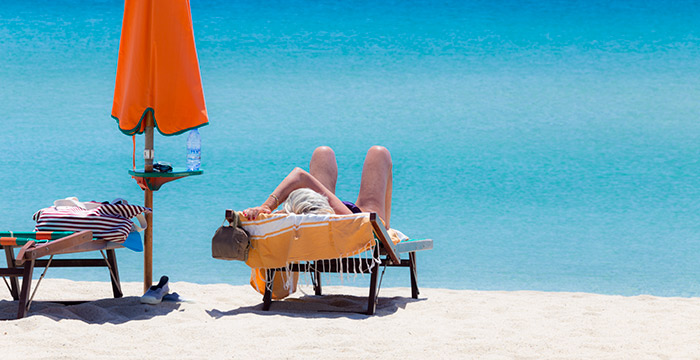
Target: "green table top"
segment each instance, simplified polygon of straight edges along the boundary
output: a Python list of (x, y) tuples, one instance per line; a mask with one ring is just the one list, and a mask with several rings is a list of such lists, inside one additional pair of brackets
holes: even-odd
[(203, 170), (197, 170), (189, 171), (184, 168), (173, 168), (173, 171), (164, 173), (165, 172), (146, 172), (142, 170), (137, 171), (133, 170), (128, 170), (129, 174), (136, 177), (151, 178), (156, 178), (179, 177), (183, 177), (203, 174)]

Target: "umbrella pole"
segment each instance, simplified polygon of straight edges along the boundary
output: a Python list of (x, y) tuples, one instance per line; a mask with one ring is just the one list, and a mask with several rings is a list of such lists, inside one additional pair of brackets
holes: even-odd
[[(151, 212), (146, 214), (146, 219), (147, 225), (144, 236), (144, 291), (145, 293), (152, 284), (152, 259), (153, 213)], [(154, 127), (153, 114), (149, 110), (146, 114), (144, 161), (145, 164), (144, 169), (145, 172), (153, 172), (154, 146)], [(145, 206), (153, 210), (153, 191), (147, 188), (145, 191)]]

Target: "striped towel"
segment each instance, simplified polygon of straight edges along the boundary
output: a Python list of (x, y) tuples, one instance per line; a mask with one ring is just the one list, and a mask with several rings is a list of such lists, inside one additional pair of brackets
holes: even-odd
[[(240, 224), (249, 234), (251, 244), (246, 264), (252, 268), (250, 283), (259, 293), (264, 294), (267, 282), (272, 283), (272, 299), (281, 299), (296, 291), (298, 274), (287, 271), (278, 271), (273, 279), (266, 279), (265, 269), (270, 268), (278, 269), (287, 268), (291, 263), (327, 259), (338, 259), (359, 254), (371, 249), (376, 244), (368, 213), (359, 213), (348, 215), (322, 214), (286, 214), (280, 213), (262, 214), (255, 220), (248, 220), (239, 213)], [(373, 263), (372, 254), (366, 259), (368, 263)]]
[(355, 255), (370, 249), (375, 243), (368, 213), (360, 213), (348, 215), (320, 214), (308, 214), (302, 215), (273, 213), (275, 214), (261, 214), (257, 220), (248, 220), (240, 214), (241, 225), (250, 235), (251, 248), (246, 263), (252, 268), (282, 268), (293, 262), (325, 259), (334, 259)]
[(34, 213), (33, 218), (37, 223), (34, 231), (74, 231), (91, 230), (95, 239), (123, 242), (131, 231), (134, 225), (130, 219), (144, 212), (151, 212), (147, 207), (127, 204), (103, 204), (89, 209), (77, 206), (54, 206), (42, 209)]

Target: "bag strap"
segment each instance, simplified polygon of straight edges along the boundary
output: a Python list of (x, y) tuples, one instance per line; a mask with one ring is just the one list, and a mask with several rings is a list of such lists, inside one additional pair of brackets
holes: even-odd
[(145, 218), (145, 214), (144, 213), (140, 213), (134, 217), (138, 220), (138, 224), (134, 223), (133, 228), (134, 226), (135, 231), (140, 232), (146, 229), (147, 227), (147, 222)]
[(230, 222), (229, 223), (231, 227), (235, 227), (239, 226), (239, 221), (238, 212), (234, 211), (230, 209), (227, 209), (225, 215), (225, 219)]

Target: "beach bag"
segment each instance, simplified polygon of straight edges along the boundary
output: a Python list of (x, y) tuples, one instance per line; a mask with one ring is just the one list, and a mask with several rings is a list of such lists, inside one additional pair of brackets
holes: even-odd
[(212, 257), (216, 259), (227, 260), (233, 260), (246, 261), (248, 258), (248, 254), (250, 246), (249, 237), (248, 233), (239, 226), (238, 215), (234, 211), (227, 210), (227, 215), (228, 225), (223, 225), (217, 229), (212, 239)]
[[(94, 239), (118, 242), (123, 242), (132, 231), (141, 231), (145, 225), (144, 213), (151, 212), (149, 208), (130, 204), (120, 199), (116, 200), (111, 203), (87, 202), (81, 202), (73, 197), (55, 201), (53, 206), (39, 210), (32, 216), (36, 223), (35, 231), (79, 231), (88, 230), (92, 231)], [(130, 219), (137, 218), (143, 227), (139, 227)]]

